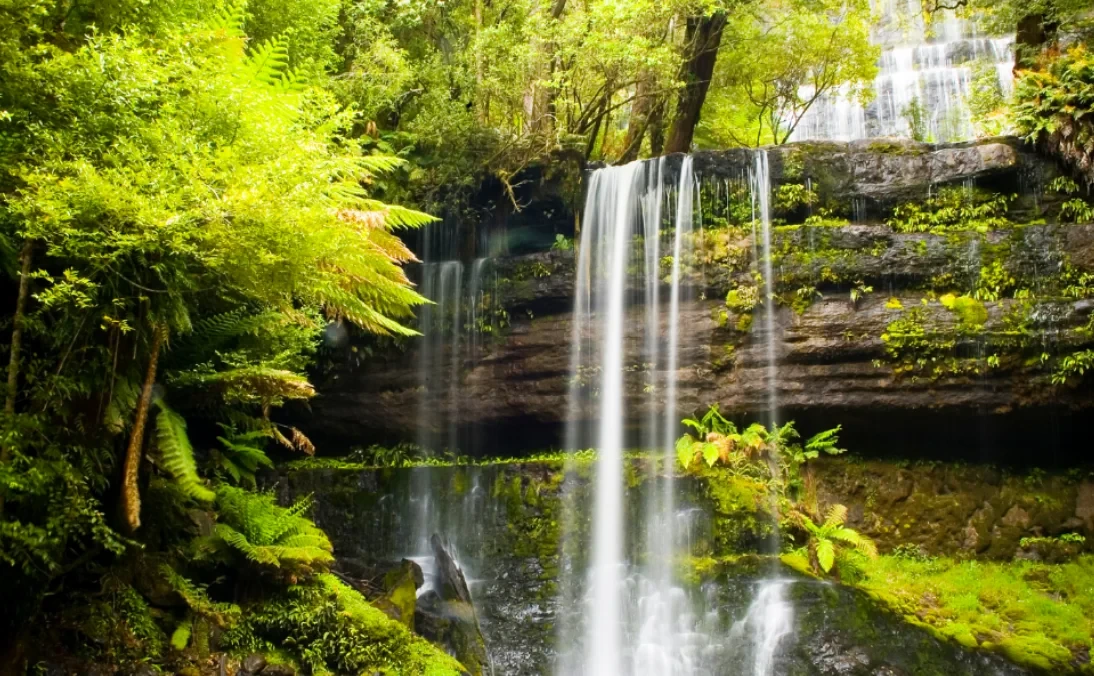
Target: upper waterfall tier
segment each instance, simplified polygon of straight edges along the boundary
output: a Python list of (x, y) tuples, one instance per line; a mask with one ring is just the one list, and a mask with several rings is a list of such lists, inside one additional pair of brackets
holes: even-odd
[(1013, 84), (1013, 36), (985, 36), (974, 24), (957, 18), (948, 12), (940, 12), (929, 27), (925, 23), (919, 1), (895, 2), (890, 0), (877, 7), (880, 18), (871, 40), (883, 48), (870, 98), (866, 103), (848, 97), (846, 89), (839, 89), (822, 96), (794, 130), (793, 140), (827, 139), (848, 140), (893, 136), (913, 137), (919, 135), (923, 140), (950, 141), (972, 138), (975, 134), (969, 108), (974, 82), (997, 87), (1000, 94), (1008, 94)]

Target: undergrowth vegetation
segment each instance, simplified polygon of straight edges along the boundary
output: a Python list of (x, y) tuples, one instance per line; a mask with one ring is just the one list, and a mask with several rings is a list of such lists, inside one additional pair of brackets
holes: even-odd
[(1001, 562), (960, 561), (923, 556), (887, 555), (861, 563), (862, 576), (854, 584), (914, 624), (925, 627), (944, 638), (968, 647), (1000, 652), (1016, 662), (1051, 673), (1092, 673), (1090, 664), (1083, 659), (1094, 646), (1094, 556), (1086, 555), (1065, 564), (1046, 564), (1027, 561)]

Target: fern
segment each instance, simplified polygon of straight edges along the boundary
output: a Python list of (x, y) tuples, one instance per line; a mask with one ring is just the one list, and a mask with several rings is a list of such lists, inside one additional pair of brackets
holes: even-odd
[(273, 463), (262, 448), (270, 435), (267, 430), (255, 430), (239, 433), (231, 426), (220, 424), (227, 436), (217, 436), (223, 448), (215, 453), (216, 466), (227, 473), (237, 484), (244, 483), (250, 486), (255, 486), (255, 473), (262, 467), (273, 467)]
[(236, 0), (232, 2), (228, 2), (215, 13), (209, 22), (211, 30), (222, 33), (229, 37), (236, 38), (246, 38), (244, 28), (247, 17), (247, 0)]
[[(872, 540), (845, 525), (848, 512), (844, 505), (836, 504), (829, 509), (822, 524), (818, 525), (808, 515), (801, 511), (792, 512), (791, 518), (807, 535), (809, 539), (805, 547), (798, 550), (798, 554), (807, 558), (815, 573), (829, 573), (836, 567), (837, 561), (849, 568), (854, 568), (856, 563), (854, 555), (872, 559), (877, 557), (876, 545)], [(845, 549), (851, 547), (850, 553)]]
[(805, 448), (805, 458), (812, 459), (818, 457), (820, 453), (825, 453), (831, 455), (837, 455), (846, 452), (846, 449), (838, 448), (838, 434), (841, 430), (843, 426), (839, 425), (836, 427), (819, 433), (811, 437), (806, 441)]
[(222, 521), (215, 526), (215, 537), (230, 549), (242, 555), (246, 560), (263, 568), (279, 569), (294, 575), (308, 575), (326, 570), (333, 559), (332, 546), (325, 533), (304, 515), (311, 505), (310, 497), (303, 499), (286, 508), (277, 506), (271, 493), (255, 493), (228, 486), (221, 486), (216, 493)]
[(177, 572), (174, 568), (167, 564), (162, 564), (159, 569), (160, 573), (168, 584), (182, 599), (190, 610), (210, 620), (218, 626), (223, 628), (227, 626), (240, 616), (240, 608), (236, 604), (216, 602), (210, 599), (204, 586), (196, 584)]
[(245, 64), (245, 71), (250, 81), (257, 82), (283, 90), (290, 90), (298, 87), (303, 83), (289, 67), (289, 40), (287, 35), (282, 34), (258, 45), (247, 57)]
[(156, 444), (163, 466), (186, 495), (198, 501), (209, 502), (215, 499), (215, 494), (205, 486), (197, 473), (192, 447), (187, 434), (185, 420), (160, 400), (157, 404), (160, 410), (156, 420)]
[(178, 374), (174, 382), (182, 386), (207, 388), (219, 392), (227, 403), (260, 404), (265, 407), (272, 406), (279, 406), (288, 400), (299, 400), (311, 398), (315, 393), (314, 388), (305, 376), (287, 370), (272, 368), (262, 365), (235, 368), (223, 371), (196, 371)]

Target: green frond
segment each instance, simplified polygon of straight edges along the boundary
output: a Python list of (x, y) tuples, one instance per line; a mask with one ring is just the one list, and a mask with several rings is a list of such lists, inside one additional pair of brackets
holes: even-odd
[(826, 573), (830, 572), (835, 562), (835, 549), (834, 544), (829, 540), (824, 539), (816, 541), (815, 545), (817, 561), (822, 571)]
[(253, 486), (255, 473), (262, 467), (273, 468), (273, 463), (263, 449), (270, 436), (269, 432), (264, 430), (254, 430), (238, 434), (231, 426), (220, 425), (229, 436), (217, 436), (223, 447), (217, 454), (217, 465), (231, 476), (237, 484), (243, 481)]
[(226, 524), (217, 524), (214, 529), (217, 536), (228, 545), (242, 554), (249, 560), (259, 564), (281, 567), (279, 559), (270, 552), (267, 547), (253, 545), (243, 534)]
[(181, 385), (191, 387), (203, 387), (218, 391), (226, 402), (280, 404), (287, 400), (301, 400), (311, 398), (315, 393), (314, 388), (305, 376), (282, 369), (278, 369), (260, 365), (256, 365), (215, 372), (193, 372), (180, 374), (175, 381)]
[(210, 28), (215, 31), (220, 31), (230, 37), (241, 38), (246, 37), (244, 28), (247, 17), (247, 0), (238, 0), (227, 3), (214, 13), (209, 23)]
[(311, 505), (311, 498), (304, 498), (288, 508), (277, 505), (271, 493), (255, 493), (228, 486), (220, 486), (217, 492), (222, 522), (216, 525), (217, 537), (252, 563), (304, 574), (326, 569), (333, 560), (333, 548), (326, 534), (304, 515)]
[(240, 615), (240, 607), (230, 603), (213, 602), (209, 597), (204, 586), (195, 584), (180, 574), (171, 566), (167, 564), (161, 564), (159, 571), (168, 584), (183, 600), (190, 610), (213, 621), (218, 626), (224, 627)]
[(247, 74), (251, 80), (268, 85), (279, 86), (284, 78), (289, 72), (289, 41), (287, 36), (283, 34), (267, 40), (253, 48), (247, 56), (245, 67)]
[(207, 502), (214, 500), (215, 494), (204, 485), (197, 471), (192, 448), (187, 434), (185, 420), (161, 401), (158, 401), (160, 411), (156, 419), (156, 445), (164, 468), (173, 478), (186, 495), (198, 501)]
[(831, 506), (826, 515), (823, 527), (827, 529), (834, 527), (841, 526), (845, 523), (848, 511), (844, 505), (840, 504), (836, 504)]
[(844, 527), (840, 527), (835, 529), (829, 533), (831, 539), (840, 541), (853, 546), (860, 553), (867, 557), (872, 559), (877, 557), (877, 551), (876, 544), (869, 538), (852, 529)]
[(837, 446), (839, 442), (838, 435), (843, 426), (839, 425), (836, 427), (819, 433), (809, 438), (805, 445), (805, 451), (818, 454), (822, 452), (832, 455), (836, 455), (844, 453), (846, 449), (842, 449)]

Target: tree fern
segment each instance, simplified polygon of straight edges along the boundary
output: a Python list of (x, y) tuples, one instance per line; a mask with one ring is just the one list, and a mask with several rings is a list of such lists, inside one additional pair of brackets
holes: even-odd
[(198, 475), (191, 445), (187, 434), (185, 420), (161, 401), (156, 403), (161, 408), (156, 420), (156, 444), (163, 467), (174, 479), (185, 494), (194, 499), (204, 502), (210, 502), (215, 498), (215, 494), (205, 486)]
[(333, 560), (332, 546), (325, 533), (304, 515), (311, 505), (310, 497), (303, 499), (286, 508), (278, 506), (270, 493), (255, 493), (228, 486), (221, 486), (216, 493), (222, 521), (215, 526), (215, 534), (219, 541), (252, 563), (264, 568), (280, 569), (295, 575), (312, 573), (325, 570)]

